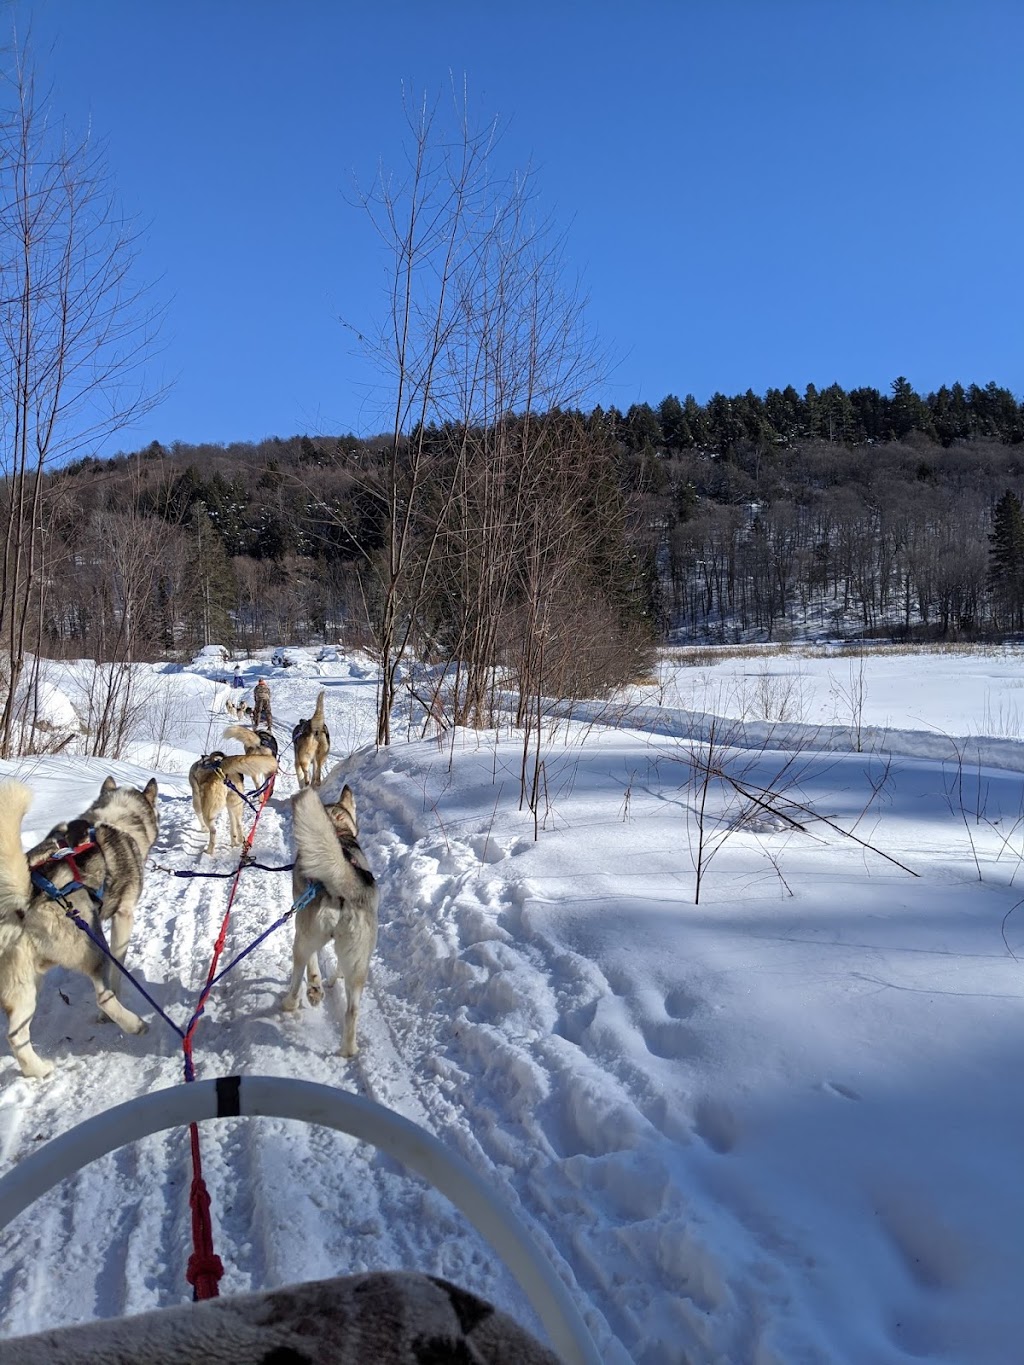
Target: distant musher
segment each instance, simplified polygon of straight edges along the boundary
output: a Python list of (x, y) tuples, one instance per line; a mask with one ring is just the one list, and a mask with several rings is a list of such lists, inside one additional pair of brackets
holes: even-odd
[(244, 688), (245, 684), (241, 673), (240, 666), (236, 665), (234, 671), (232, 683), (233, 688), (238, 689)]
[(269, 688), (264, 679), (260, 677), (254, 690), (254, 706), (251, 724), (252, 728), (257, 730), (261, 727), (272, 731), (271, 693)]

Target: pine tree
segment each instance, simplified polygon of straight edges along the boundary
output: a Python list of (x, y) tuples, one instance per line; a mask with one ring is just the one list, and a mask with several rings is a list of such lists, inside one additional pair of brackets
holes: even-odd
[(635, 452), (656, 451), (662, 443), (662, 428), (657, 416), (648, 403), (632, 404), (626, 415), (623, 437), (627, 448)]
[(842, 443), (851, 440), (855, 425), (854, 409), (849, 396), (838, 383), (834, 383), (822, 392), (819, 397), (819, 422), (822, 436), (831, 444)]
[(693, 438), (689, 431), (683, 406), (676, 395), (667, 395), (658, 407), (657, 413), (661, 428), (664, 444), (671, 450), (680, 450), (693, 445)]
[(930, 424), (930, 412), (905, 376), (900, 376), (891, 384), (892, 396), (889, 402), (889, 417), (892, 436), (899, 441), (913, 430), (926, 431)]

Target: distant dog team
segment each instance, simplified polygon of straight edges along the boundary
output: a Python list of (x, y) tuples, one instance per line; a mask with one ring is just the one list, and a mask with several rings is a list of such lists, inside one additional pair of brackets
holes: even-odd
[[(22, 848), (21, 827), (33, 795), (20, 781), (0, 782), (0, 1002), (7, 1016), (9, 1044), (24, 1077), (45, 1078), (54, 1065), (34, 1052), (30, 1034), (41, 978), (54, 965), (81, 972), (92, 981), (100, 1011), (128, 1033), (144, 1033), (147, 1024), (118, 1000), (120, 978), (143, 885), (144, 865), (158, 834), (155, 779), (140, 790), (105, 779), (95, 802), (82, 815), (57, 825), (27, 853)], [(332, 942), (347, 996), (341, 1055), (356, 1055), (359, 1009), (378, 932), (379, 889), (358, 841), (355, 796), (347, 784), (336, 802), (324, 804), (318, 793), (331, 747), (324, 715), (325, 692), (321, 690), (312, 716), (297, 723), (292, 733), (299, 792), (291, 798), (295, 860), (292, 883), (296, 905), (292, 973), (281, 1007), (296, 1010), (304, 977), (308, 1003), (319, 1006), (325, 994), (317, 954)], [(207, 837), (206, 853), (215, 852), (217, 819), (227, 809), (232, 846), (241, 844), (246, 778), (257, 788), (278, 773), (278, 745), (270, 731), (232, 724), (223, 731), (223, 738), (241, 743), (243, 753), (210, 752), (193, 763), (188, 774), (195, 814)], [(229, 712), (240, 717), (252, 708), (226, 702)], [(87, 934), (68, 914), (69, 909), (89, 929)]]

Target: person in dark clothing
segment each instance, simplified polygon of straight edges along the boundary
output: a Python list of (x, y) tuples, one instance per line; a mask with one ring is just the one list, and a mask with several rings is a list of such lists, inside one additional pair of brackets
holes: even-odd
[(254, 706), (251, 724), (253, 729), (265, 728), (272, 731), (272, 719), (270, 690), (264, 679), (260, 677), (254, 690)]

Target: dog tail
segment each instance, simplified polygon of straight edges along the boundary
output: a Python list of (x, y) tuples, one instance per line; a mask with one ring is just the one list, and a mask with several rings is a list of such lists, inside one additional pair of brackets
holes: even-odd
[(313, 788), (305, 788), (291, 797), (297, 871), (310, 880), (321, 883), (332, 896), (343, 898), (352, 885), (351, 872), (342, 852), (333, 823), (327, 813), (318, 793)]
[(0, 917), (27, 906), (32, 890), (28, 864), (21, 843), (21, 824), (32, 800), (32, 793), (23, 783), (12, 780), (0, 784)]
[(310, 720), (310, 726), (312, 733), (319, 734), (324, 727), (324, 707), (326, 691), (321, 688), (313, 716)]
[(278, 761), (269, 750), (258, 747), (255, 751), (251, 750), (242, 755), (226, 755), (222, 761), (221, 766), (224, 772), (230, 777), (239, 779), (240, 785), (247, 776), (256, 784), (278, 773)]
[(261, 741), (254, 730), (240, 725), (226, 727), (221, 736), (226, 739), (234, 739), (240, 742), (248, 753), (261, 748)]

